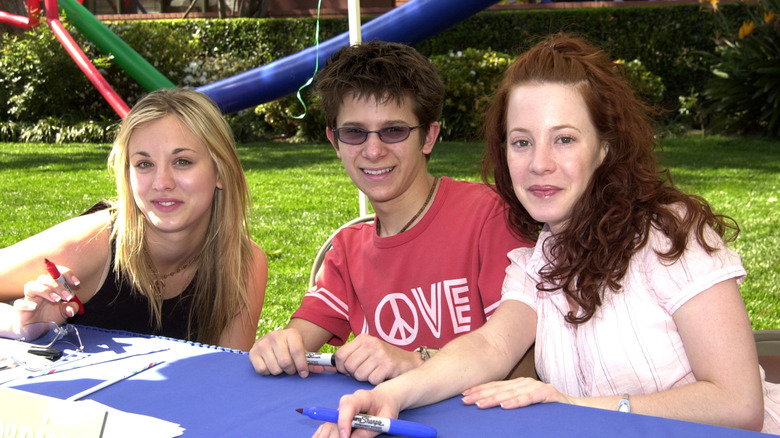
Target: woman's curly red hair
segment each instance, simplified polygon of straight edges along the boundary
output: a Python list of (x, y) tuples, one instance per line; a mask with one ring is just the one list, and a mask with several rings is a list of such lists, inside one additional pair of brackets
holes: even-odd
[(543, 224), (533, 219), (515, 196), (506, 158), (506, 112), (510, 93), (520, 84), (537, 83), (552, 83), (572, 85), (580, 91), (601, 140), (606, 142), (608, 149), (602, 164), (595, 172), (585, 193), (575, 206), (566, 227), (545, 250), (553, 261), (540, 272), (546, 285), (537, 285), (541, 291), (563, 290), (583, 311), (578, 315), (570, 311), (565, 319), (574, 324), (588, 321), (601, 303), (604, 290), (618, 292), (632, 256), (647, 243), (650, 227), (656, 228), (669, 238), (671, 245), (668, 251), (658, 256), (671, 262), (684, 254), (689, 234), (694, 233), (699, 244), (709, 251), (715, 250), (704, 239), (704, 226), (710, 226), (722, 237), (731, 229), (729, 240), (735, 239), (740, 229), (732, 218), (714, 214), (704, 198), (686, 194), (675, 188), (668, 170), (658, 170), (654, 153), (657, 144), (651, 120), (656, 111), (636, 98), (629, 84), (606, 54), (578, 38), (564, 34), (557, 34), (546, 39), (518, 57), (505, 73), (486, 116), (486, 147), (482, 175), (484, 182), (495, 182), (495, 189), (508, 205), (508, 221), (520, 235), (535, 241)]

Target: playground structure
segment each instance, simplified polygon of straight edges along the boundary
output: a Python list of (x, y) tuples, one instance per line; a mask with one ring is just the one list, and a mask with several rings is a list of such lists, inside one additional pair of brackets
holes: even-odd
[[(225, 114), (249, 108), (293, 94), (311, 79), (317, 65), (322, 65), (340, 47), (359, 42), (361, 33), (363, 39), (397, 42), (413, 45), (442, 31), (494, 4), (499, 0), (474, 0), (454, 2), (450, 0), (412, 0), (361, 26), (359, 22), (359, 1), (355, 1), (357, 11), (350, 10), (350, 30), (329, 40), (263, 66), (200, 87), (196, 89), (212, 98)], [(130, 108), (99, 72), (64, 27), (59, 18), (60, 8), (66, 13), (69, 22), (104, 53), (113, 57), (114, 61), (147, 91), (176, 86), (112, 32), (76, 0), (44, 0), (46, 22), (69, 55), (120, 117), (124, 119)], [(27, 0), (28, 16), (21, 16), (0, 11), (0, 23), (30, 30), (40, 24), (38, 18), (41, 14), (38, 0)]]

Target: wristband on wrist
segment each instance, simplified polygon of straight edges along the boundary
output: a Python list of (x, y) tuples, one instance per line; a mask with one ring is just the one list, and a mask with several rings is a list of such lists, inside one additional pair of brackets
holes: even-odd
[(629, 394), (624, 394), (622, 399), (619, 402), (617, 407), (617, 411), (622, 412), (630, 413), (631, 412), (631, 408), (629, 400)]
[(420, 357), (423, 362), (424, 362), (434, 356), (438, 351), (438, 349), (429, 348), (425, 346), (421, 346), (414, 350), (414, 352), (420, 353)]

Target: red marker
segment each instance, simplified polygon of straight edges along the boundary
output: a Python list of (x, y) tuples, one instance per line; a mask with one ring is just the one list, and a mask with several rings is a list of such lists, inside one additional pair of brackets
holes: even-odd
[(72, 297), (70, 301), (75, 301), (78, 305), (78, 315), (83, 315), (85, 311), (83, 304), (64, 279), (54, 263), (53, 263), (47, 259), (45, 259), (46, 268), (50, 276), (58, 283), (67, 289), (70, 293)]

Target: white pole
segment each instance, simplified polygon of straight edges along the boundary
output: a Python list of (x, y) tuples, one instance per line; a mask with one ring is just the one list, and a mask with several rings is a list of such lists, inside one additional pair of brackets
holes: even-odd
[(356, 45), (362, 43), (361, 30), (360, 1), (361, 0), (348, 0), (348, 18), (350, 42), (350, 45)]
[[(348, 0), (348, 12), (349, 34), (350, 45), (357, 45), (362, 43), (361, 29), (360, 0)], [(360, 190), (358, 198), (359, 202), (359, 215), (362, 216), (368, 214), (368, 204), (366, 195)]]

